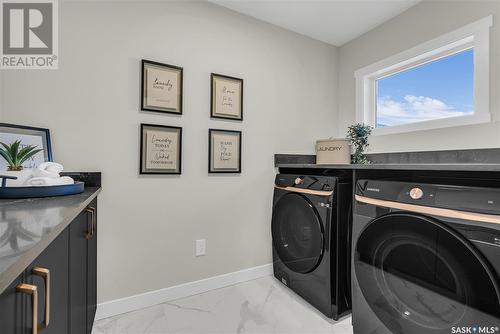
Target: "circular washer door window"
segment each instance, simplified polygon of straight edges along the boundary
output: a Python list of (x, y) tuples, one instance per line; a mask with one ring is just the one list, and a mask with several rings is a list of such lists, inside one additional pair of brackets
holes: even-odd
[(284, 195), (275, 205), (273, 209), (272, 226), (272, 235), (274, 248), (280, 259), (287, 267), (295, 272), (302, 273), (308, 273), (315, 269), (320, 262), (323, 253), (324, 241), (324, 235), (320, 218), (316, 210), (311, 203), (306, 197), (292, 193)]
[(494, 327), (499, 325), (500, 311), (498, 289), (495, 275), (486, 261), (473, 245), (449, 227), (433, 219), (412, 214), (400, 213), (392, 213), (373, 220), (362, 232), (357, 243), (354, 263), (357, 282), (367, 302), (380, 321), (394, 333), (416, 334), (427, 333), (451, 333), (453, 328), (477, 326)]

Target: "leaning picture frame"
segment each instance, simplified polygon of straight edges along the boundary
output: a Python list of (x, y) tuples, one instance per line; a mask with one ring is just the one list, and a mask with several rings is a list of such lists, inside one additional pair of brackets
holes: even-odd
[[(52, 151), (50, 135), (50, 129), (14, 124), (0, 123), (0, 142), (8, 145), (18, 140), (21, 141), (21, 147), (32, 145), (42, 150), (24, 162), (22, 166), (26, 169), (35, 168), (43, 162), (52, 161)], [(4, 159), (0, 159), (0, 170), (7, 170), (7, 163)]]

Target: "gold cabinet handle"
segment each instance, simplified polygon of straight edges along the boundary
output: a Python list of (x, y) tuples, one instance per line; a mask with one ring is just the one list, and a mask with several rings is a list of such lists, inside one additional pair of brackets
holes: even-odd
[(94, 214), (95, 216), (94, 209), (93, 211), (90, 207), (84, 210), (88, 213), (90, 213), (91, 217), (90, 228), (89, 226), (88, 231), (85, 236), (87, 240), (88, 239), (91, 239), (93, 235), (94, 223)]
[(32, 301), (32, 334), (37, 334), (38, 332), (38, 322), (37, 318), (38, 310), (38, 294), (37, 287), (34, 285), (23, 283), (20, 284), (16, 286), (16, 291), (21, 293), (25, 293), (26, 294), (31, 295)]
[(45, 287), (45, 318), (42, 326), (47, 327), (49, 326), (50, 318), (50, 301), (51, 291), (50, 274), (50, 270), (46, 268), (38, 267), (34, 267), (32, 270), (32, 274), (35, 275), (42, 277), (44, 279)]
[(94, 207), (89, 207), (88, 210), (89, 208), (92, 212), (92, 237), (95, 233), (96, 227), (96, 208)]

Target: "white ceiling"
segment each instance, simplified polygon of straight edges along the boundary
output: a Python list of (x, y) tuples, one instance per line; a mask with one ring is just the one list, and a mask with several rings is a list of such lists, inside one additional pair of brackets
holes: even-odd
[(268, 0), (264, 1), (254, 0), (207, 0), (213, 3), (278, 26), (313, 38), (334, 45), (339, 46), (361, 35), (418, 3), (421, 0)]

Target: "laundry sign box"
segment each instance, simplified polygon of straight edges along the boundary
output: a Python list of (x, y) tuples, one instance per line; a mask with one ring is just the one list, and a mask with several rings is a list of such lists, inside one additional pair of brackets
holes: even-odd
[(316, 145), (316, 164), (350, 164), (351, 159), (350, 156), (350, 145), (349, 140), (341, 138), (339, 139), (325, 139), (317, 140)]

